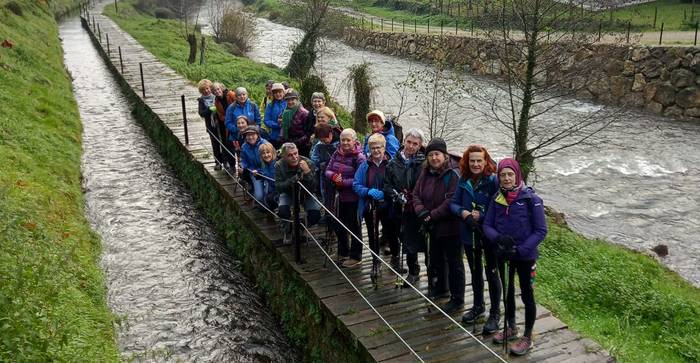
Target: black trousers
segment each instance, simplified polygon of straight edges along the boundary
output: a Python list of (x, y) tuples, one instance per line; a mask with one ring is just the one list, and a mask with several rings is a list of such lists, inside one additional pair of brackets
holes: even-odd
[[(382, 226), (380, 233), (383, 233), (385, 239), (388, 243), (393, 256), (399, 256), (399, 243), (397, 233), (393, 221), (388, 212), (388, 209), (380, 209), (378, 212), (378, 221)], [(364, 214), (365, 223), (368, 231), (369, 245), (375, 253), (379, 254), (379, 245), (380, 247), (379, 235), (375, 235), (374, 230), (374, 224), (372, 212), (366, 211)], [(350, 253), (350, 257), (355, 259), (355, 252), (357, 256), (361, 256), (362, 250), (362, 245), (359, 245), (359, 251), (354, 250), (355, 246), (353, 243)]]
[(451, 236), (449, 237), (443, 237), (431, 238), (430, 245), (430, 259), (432, 274), (436, 279), (434, 289), (439, 292), (445, 291), (449, 289), (452, 301), (464, 303), (465, 285), (465, 271), (462, 259), (463, 251), (463, 245), (458, 236)]
[[(357, 260), (361, 260), (362, 244), (350, 235), (346, 229), (333, 220), (335, 231), (338, 241), (338, 256), (349, 257)], [(362, 239), (362, 236), (360, 224), (357, 218), (357, 212), (358, 202), (344, 202), (340, 201), (338, 207), (338, 218), (353, 234)], [(350, 245), (352, 245), (352, 253), (351, 250)]]
[(506, 312), (506, 319), (510, 327), (515, 327), (515, 290), (514, 277), (517, 271), (521, 293), (521, 299), (525, 307), (525, 327), (524, 336), (531, 337), (532, 331), (536, 316), (536, 305), (534, 297), (534, 292), (533, 285), (536, 272), (536, 261), (508, 261), (507, 297)]
[(483, 276), (484, 272), (484, 256), (486, 263), (486, 278), (489, 287), (490, 309), (489, 313), (493, 315), (500, 315), (501, 289), (501, 282), (499, 278), (504, 273), (502, 263), (500, 266), (500, 272), (495, 252), (492, 248), (484, 247), (482, 241), (475, 237), (472, 246), (465, 246), (465, 253), (467, 258), (471, 276), (471, 281), (474, 297), (473, 306), (478, 307), (484, 307), (484, 280)]

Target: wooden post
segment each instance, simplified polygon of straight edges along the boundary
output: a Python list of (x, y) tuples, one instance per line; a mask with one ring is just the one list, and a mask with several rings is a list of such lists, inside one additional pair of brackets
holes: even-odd
[(185, 145), (189, 145), (188, 127), (186, 113), (185, 94), (181, 95), (181, 101), (182, 111), (183, 123), (185, 138)]
[(394, 32), (394, 18), (391, 18), (391, 32)]
[(602, 33), (602, 21), (599, 22), (598, 33), (598, 40), (596, 41), (600, 42), (601, 41)]
[(455, 20), (455, 35), (459, 34), (458, 33), (458, 20)]
[(100, 44), (102, 42), (102, 38), (101, 33), (100, 25), (98, 22), (97, 27), (99, 39)]
[(119, 57), (121, 73), (123, 74), (124, 72), (124, 68), (122, 54), (121, 48), (122, 47), (118, 46)]
[(139, 63), (140, 74), (141, 80), (142, 91), (142, 95), (144, 99), (146, 98), (145, 87), (144, 76), (142, 63)]
[(695, 26), (694, 42), (694, 46), (698, 45), (697, 44), (698, 30), (698, 21), (696, 21)]
[(664, 24), (662, 21), (660, 32), (659, 43), (657, 44), (661, 45), (662, 41), (663, 34), (664, 28)]
[(118, 13), (118, 9), (117, 0), (114, 0), (115, 12)]
[(383, 19), (380, 19), (380, 29), (383, 33), (384, 30), (383, 27), (384, 23)]
[(405, 32), (405, 19), (402, 19), (402, 32), (406, 33)]
[(104, 34), (106, 35), (107, 49), (108, 57), (112, 56), (111, 55), (110, 44), (108, 33)]
[(427, 27), (427, 33), (430, 34), (430, 21), (428, 18)]
[(414, 20), (414, 33), (417, 33), (417, 20)]
[(626, 42), (629, 43), (630, 41), (630, 31), (631, 23), (629, 20), (627, 23), (627, 27)]
[(440, 33), (442, 37), (443, 34), (443, 20), (441, 20), (440, 23)]

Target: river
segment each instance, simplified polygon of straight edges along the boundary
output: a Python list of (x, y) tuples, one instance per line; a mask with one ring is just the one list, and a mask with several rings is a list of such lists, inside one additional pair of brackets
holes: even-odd
[[(700, 184), (700, 125), (692, 124), (633, 111), (622, 118), (607, 142), (594, 146), (578, 146), (538, 160), (535, 187), (547, 204), (564, 213), (569, 224), (584, 235), (605, 239), (641, 251), (647, 251), (659, 244), (667, 245), (670, 254), (660, 260), (696, 286), (700, 286), (700, 244), (696, 243), (696, 233), (700, 228), (700, 199), (694, 188)], [(352, 48), (337, 40), (326, 40), (324, 50), (316, 64), (317, 71), (324, 79), (332, 95), (344, 106), (352, 107), (352, 100), (343, 82), (348, 73), (348, 67), (365, 61), (371, 63), (376, 91), (373, 106), (388, 112), (398, 112), (399, 99), (396, 95), (394, 83), (404, 80), (410, 70), (425, 69), (428, 65), (400, 58)], [(289, 58), (291, 45), (301, 37), (301, 30), (258, 18), (256, 30), (257, 38), (248, 56), (258, 61), (284, 67)], [(475, 114), (460, 110), (464, 114), (459, 137), (448, 145), (451, 151), (460, 152), (470, 143), (485, 144), (497, 158), (510, 155), (512, 143), (504, 134)], [(579, 118), (601, 107), (595, 103), (572, 102), (548, 116), (550, 122)], [(403, 128), (415, 126), (424, 128), (425, 113), (415, 107), (402, 117)], [(483, 78), (468, 78), (469, 82), (488, 90), (494, 91)], [(469, 99), (462, 101), (472, 107), (486, 109), (489, 105)], [(409, 99), (409, 104), (417, 104), (422, 101)]]
[(101, 265), (105, 272), (109, 306), (116, 316), (118, 343), (124, 360), (149, 361), (285, 362), (298, 360), (296, 354), (285, 339), (277, 322), (254, 291), (253, 283), (238, 270), (238, 265), (211, 225), (197, 208), (191, 194), (158, 153), (156, 147), (131, 115), (129, 104), (77, 19), (73, 17), (62, 22), (60, 29), (66, 66), (73, 78), (73, 88), (83, 124), (82, 142), (84, 151), (82, 161), (87, 215), (93, 228), (101, 237), (103, 250)]

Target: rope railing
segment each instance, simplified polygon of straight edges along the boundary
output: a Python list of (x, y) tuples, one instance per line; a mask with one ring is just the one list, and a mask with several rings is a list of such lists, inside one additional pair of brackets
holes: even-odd
[[(437, 311), (445, 317), (453, 324), (457, 326), (466, 334), (489, 352), (501, 362), (506, 362), (504, 359), (443, 310), (439, 306), (426, 296), (416, 287), (407, 280), (387, 262), (371, 249), (369, 245), (356, 235), (343, 223), (339, 220), (335, 214), (331, 211), (303, 184), (299, 180), (295, 183), (324, 210), (326, 214), (335, 220), (339, 226), (349, 233), (350, 236), (367, 248), (371, 255), (386, 266), (390, 271), (403, 281), (404, 285), (408, 286)], [(418, 359), (422, 362), (425, 362), (420, 356), (371, 303), (364, 295), (361, 291), (342, 270), (338, 264), (332, 263), (343, 277), (377, 315), (382, 321), (392, 332), (409, 350)], [(283, 219), (277, 214), (266, 206), (247, 191), (240, 182), (239, 178), (230, 174), (226, 168), (222, 168), (228, 175), (232, 177), (239, 186), (260, 205), (271, 214), (280, 220), (285, 222), (294, 223), (292, 220)], [(307, 235), (311, 238), (327, 259), (333, 262), (332, 258), (323, 246), (319, 242), (305, 224), (299, 221), (299, 225), (306, 231)], [(207, 129), (207, 133), (211, 135), (219, 144), (225, 152), (232, 156), (237, 164), (239, 163), (237, 155), (233, 154), (223, 143), (219, 137)], [(259, 173), (257, 175), (269, 181), (275, 180)], [(215, 158), (219, 163), (223, 165), (223, 163)], [(250, 172), (253, 170), (246, 169)]]

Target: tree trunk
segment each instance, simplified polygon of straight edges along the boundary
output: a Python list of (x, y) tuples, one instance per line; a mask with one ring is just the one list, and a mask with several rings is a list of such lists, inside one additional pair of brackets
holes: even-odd
[(187, 34), (187, 42), (189, 46), (189, 51), (188, 64), (194, 64), (196, 60), (197, 52), (197, 41), (196, 37), (194, 33), (190, 34)]
[(529, 133), (530, 112), (533, 100), (534, 72), (537, 63), (538, 53), (538, 46), (537, 39), (539, 31), (538, 16), (539, 18), (539, 10), (537, 4), (533, 10), (533, 18), (531, 26), (530, 37), (528, 42), (527, 57), (525, 76), (522, 89), (523, 95), (522, 100), (522, 104), (519, 116), (515, 145), (516, 160), (520, 163), (524, 181), (527, 181), (530, 172), (534, 167), (534, 159), (531, 152), (528, 148), (527, 144)]
[(205, 38), (203, 35), (201, 39), (200, 54), (200, 65), (206, 64), (205, 63)]

